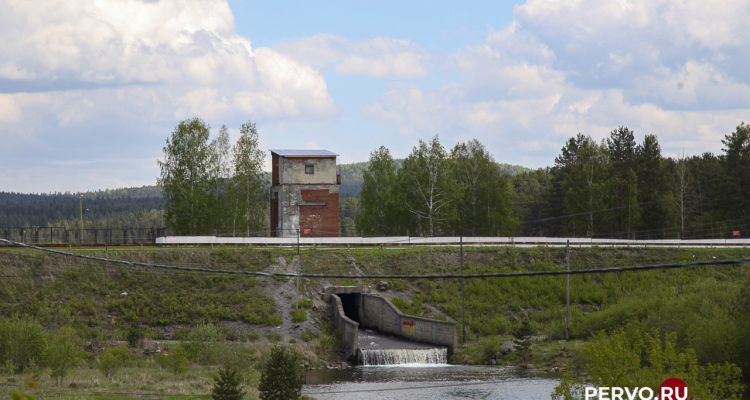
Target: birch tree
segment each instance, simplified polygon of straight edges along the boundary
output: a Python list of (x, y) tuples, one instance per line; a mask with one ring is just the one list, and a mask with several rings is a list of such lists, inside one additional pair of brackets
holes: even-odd
[(478, 140), (474, 139), (466, 143), (457, 144), (451, 152), (455, 181), (460, 185), (462, 193), (460, 201), (456, 201), (456, 219), (453, 226), (464, 232), (469, 233), (473, 236), (493, 236), (499, 226), (510, 222), (511, 204), (508, 177), (500, 171), (499, 167), (492, 156)]
[(399, 171), (400, 188), (406, 210), (416, 219), (416, 224), (421, 236), (425, 229), (429, 236), (434, 236), (438, 224), (451, 218), (453, 202), (458, 194), (458, 189), (452, 178), (452, 164), (444, 147), (440, 143), (437, 135), (427, 143), (419, 139), (419, 145), (414, 147), (411, 153), (404, 161)]
[(679, 156), (675, 162), (675, 167), (671, 182), (672, 190), (674, 194), (673, 201), (680, 225), (681, 238), (684, 238), (685, 227), (685, 223), (692, 211), (694, 202), (692, 198), (694, 190), (693, 185), (692, 178), (688, 167), (688, 163), (683, 150), (683, 154)]
[(240, 137), (233, 148), (233, 161), (234, 171), (232, 193), (233, 191), (234, 212), (232, 216), (233, 232), (239, 227), (244, 227), (247, 235), (250, 235), (251, 230), (261, 230), (265, 225), (269, 200), (268, 191), (264, 188), (267, 183), (263, 170), (265, 154), (259, 147), (258, 131), (254, 123), (249, 122), (242, 125), (240, 129)]
[(210, 147), (211, 151), (210, 167), (209, 171), (210, 175), (210, 183), (214, 206), (212, 208), (214, 225), (218, 228), (222, 228), (226, 226), (230, 215), (226, 207), (227, 203), (231, 202), (231, 195), (230, 188), (232, 173), (232, 146), (230, 142), (229, 132), (226, 125), (222, 125), (215, 139), (211, 141)]
[(385, 236), (393, 233), (393, 223), (396, 216), (396, 209), (394, 205), (397, 180), (396, 168), (389, 150), (382, 145), (380, 148), (371, 152), (367, 168), (363, 173), (363, 182), (360, 194), (360, 206), (361, 210), (360, 229), (370, 233), (378, 233)]
[(198, 117), (182, 121), (176, 126), (164, 149), (164, 161), (158, 161), (160, 173), (157, 183), (161, 189), (165, 200), (164, 207), (164, 222), (173, 229), (176, 234), (190, 234), (205, 233), (210, 229), (211, 223), (209, 205), (210, 200), (209, 175), (209, 167), (211, 152), (209, 144), (210, 126)]

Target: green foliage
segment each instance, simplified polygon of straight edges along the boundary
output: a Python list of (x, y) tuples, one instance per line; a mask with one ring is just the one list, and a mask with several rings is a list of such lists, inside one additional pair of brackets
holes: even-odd
[(218, 375), (214, 377), (215, 381), (212, 392), (212, 398), (215, 400), (238, 400), (242, 399), (245, 393), (242, 389), (242, 377), (240, 373), (236, 368), (228, 366), (221, 366), (218, 371)]
[(20, 373), (26, 371), (32, 371), (45, 363), (48, 347), (40, 324), (31, 317), (15, 315), (9, 318), (0, 319), (0, 365), (9, 369), (11, 373)]
[(222, 355), (218, 350), (220, 346), (219, 343), (225, 339), (225, 331), (218, 326), (211, 323), (200, 324), (191, 329), (187, 336), (187, 341), (182, 344), (192, 355), (191, 359), (200, 364), (205, 365), (213, 365), (218, 363)]
[(361, 235), (357, 230), (357, 223), (360, 218), (360, 199), (356, 197), (346, 197), (340, 199), (339, 208), (339, 216), (341, 236), (344, 237), (352, 237)]
[(517, 346), (517, 350), (523, 353), (523, 358), (524, 362), (527, 362), (529, 350), (532, 344), (531, 336), (533, 335), (534, 331), (531, 326), (528, 318), (524, 318), (519, 326), (513, 331), (513, 335), (516, 339), (512, 342)]
[(266, 334), (266, 338), (272, 343), (276, 343), (282, 340), (283, 338), (284, 337), (280, 334), (275, 332), (268, 332), (270, 333)]
[(260, 398), (264, 400), (284, 400), (299, 399), (301, 395), (301, 390), (304, 383), (304, 368), (302, 364), (302, 357), (296, 350), (282, 346), (276, 346), (271, 351), (270, 358), (264, 365), (258, 390), (260, 391)]
[(313, 301), (310, 299), (303, 299), (299, 301), (299, 306), (303, 308), (308, 308), (308, 309), (313, 307)]
[(176, 375), (182, 374), (188, 371), (190, 363), (190, 352), (182, 345), (179, 344), (172, 347), (171, 351), (167, 354), (162, 353), (156, 356), (156, 362), (160, 367), (171, 370)]
[(409, 216), (410, 227), (421, 236), (434, 236), (438, 231), (441, 221), (454, 218), (455, 202), (460, 193), (460, 188), (453, 179), (455, 164), (449, 159), (448, 154), (436, 135), (430, 142), (419, 141), (419, 145), (415, 146), (398, 171), (399, 186), (398, 192), (404, 197), (396, 200), (405, 207), (405, 214)]
[(661, 338), (657, 332), (644, 333), (634, 328), (607, 335), (603, 333), (599, 334), (587, 345), (582, 354), (586, 369), (594, 372), (585, 379), (568, 376), (560, 382), (553, 393), (553, 399), (576, 399), (582, 397), (586, 380), (591, 386), (608, 387), (650, 387), (656, 394), (661, 383), (667, 378), (679, 376), (689, 387), (691, 399), (713, 399), (717, 398), (739, 400), (744, 387), (740, 384), (741, 370), (731, 363), (700, 365), (693, 351), (681, 352), (677, 350), (677, 335), (669, 334)]
[(305, 310), (297, 309), (291, 309), (290, 312), (291, 313), (293, 322), (302, 322), (307, 320), (307, 313)]
[(105, 377), (113, 377), (124, 365), (127, 362), (131, 359), (131, 354), (125, 347), (117, 347), (115, 348), (110, 348), (104, 351), (100, 357), (100, 361), (98, 367), (99, 369)]
[(144, 338), (145, 334), (143, 329), (138, 322), (133, 322), (130, 326), (128, 331), (126, 340), (127, 340), (130, 347), (140, 347)]
[(369, 235), (395, 235), (398, 222), (396, 198), (397, 182), (396, 165), (387, 148), (381, 146), (380, 148), (371, 152), (367, 167), (363, 172), (363, 181), (360, 196), (361, 210), (362, 214), (357, 227)]
[(63, 382), (69, 371), (80, 363), (81, 359), (81, 355), (75, 344), (76, 339), (74, 331), (68, 329), (62, 330), (56, 333), (51, 333), (47, 335), (48, 351), (47, 361), (50, 371), (50, 375), (58, 385)]
[[(453, 177), (456, 186), (460, 186), (460, 196), (456, 197), (455, 202), (456, 212), (453, 219), (448, 223), (448, 227), (454, 228), (464, 236), (495, 236), (499, 226), (510, 226), (513, 221), (511, 217), (511, 199), (508, 176), (499, 169), (492, 156), (478, 140), (474, 139), (464, 143), (459, 143), (451, 151), (450, 158), (453, 164)], [(505, 233), (511, 233), (512, 229), (506, 228), (501, 230)]]

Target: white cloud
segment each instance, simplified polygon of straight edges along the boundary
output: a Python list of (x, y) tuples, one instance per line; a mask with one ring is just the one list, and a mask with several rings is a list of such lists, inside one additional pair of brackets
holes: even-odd
[(276, 44), (274, 48), (304, 63), (322, 67), (329, 67), (335, 65), (335, 71), (341, 74), (362, 75), (392, 79), (422, 77), (426, 76), (430, 73), (434, 57), (422, 47), (406, 40), (396, 40), (385, 36), (351, 41), (344, 37), (327, 34), (319, 34), (314, 36), (294, 41), (287, 41)]
[[(15, 80), (16, 92), (49, 92), (53, 96), (66, 96), (70, 90), (109, 90), (108, 96), (129, 94), (113, 89), (128, 86), (148, 88), (151, 96), (136, 99), (150, 102), (164, 113), (163, 118), (203, 115), (216, 118), (234, 112), (250, 113), (257, 120), (278, 119), (327, 120), (338, 112), (324, 80), (318, 72), (270, 49), (253, 49), (249, 40), (236, 35), (233, 16), (225, 1), (176, 1), (143, 2), (132, 0), (109, 1), (105, 3), (90, 0), (78, 2), (12, 2), (0, 7), (0, 36), (0, 77)], [(135, 99), (122, 98), (82, 105), (75, 113), (59, 117), (63, 124), (93, 118), (102, 108), (115, 108), (117, 103)], [(259, 102), (275, 103), (268, 107), (247, 106)]]
[(397, 126), (400, 132), (411, 137), (429, 137), (439, 132), (446, 145), (475, 137), (480, 139), (501, 159), (541, 163), (534, 166), (549, 165), (566, 139), (579, 132), (601, 139), (620, 124), (636, 131), (637, 135), (656, 134), (668, 156), (683, 148), (697, 155), (705, 151), (721, 151), (720, 139), (750, 114), (750, 69), (741, 70), (735, 67), (741, 60), (727, 61), (726, 56), (734, 57), (750, 45), (750, 33), (739, 27), (750, 18), (748, 2), (720, 3), (712, 10), (677, 0), (619, 2), (530, 0), (515, 8), (516, 20), (497, 31), (490, 29), (483, 43), (464, 47), (447, 56), (444, 67), (459, 74), (461, 78), (436, 89), (426, 89), (417, 85), (393, 84), (379, 100), (365, 106), (363, 112), (370, 120)]

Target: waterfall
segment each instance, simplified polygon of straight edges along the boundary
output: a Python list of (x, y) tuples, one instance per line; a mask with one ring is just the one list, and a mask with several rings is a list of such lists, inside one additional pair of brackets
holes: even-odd
[(419, 350), (413, 349), (371, 349), (359, 350), (359, 357), (360, 365), (387, 365), (410, 364), (447, 364), (447, 349), (443, 348), (434, 348), (432, 349), (423, 349)]

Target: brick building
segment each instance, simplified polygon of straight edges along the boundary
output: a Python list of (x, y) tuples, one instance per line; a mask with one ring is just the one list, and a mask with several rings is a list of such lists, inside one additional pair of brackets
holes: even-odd
[(271, 236), (284, 237), (296, 237), (298, 229), (301, 237), (339, 237), (339, 193), (340, 177), (337, 173), (336, 160), (337, 154), (326, 150), (293, 150), (271, 149), (272, 159), (272, 185), (270, 190), (271, 202)]

